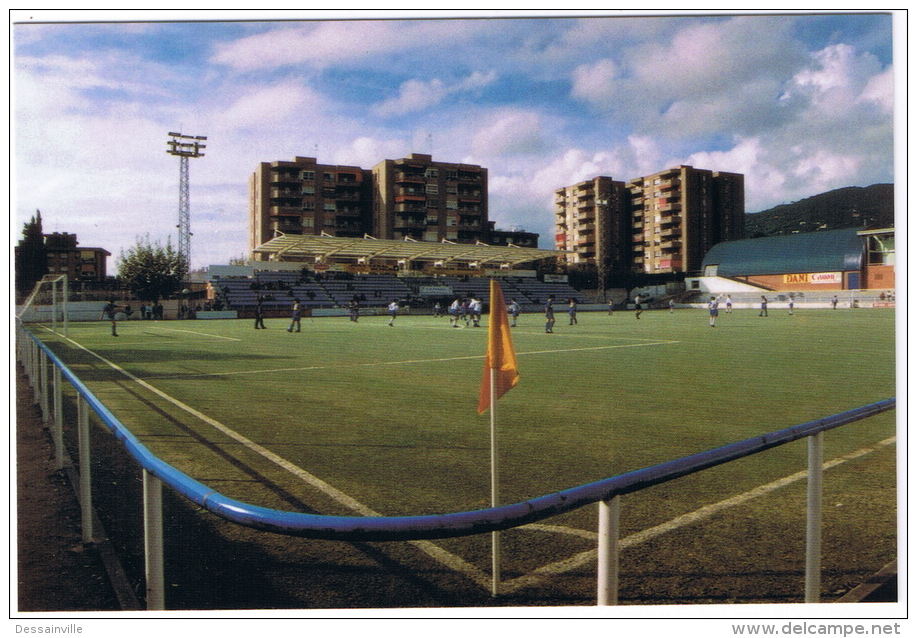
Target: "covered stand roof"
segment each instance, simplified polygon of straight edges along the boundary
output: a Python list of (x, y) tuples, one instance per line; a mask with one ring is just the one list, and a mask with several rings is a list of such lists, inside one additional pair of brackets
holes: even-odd
[(444, 265), (452, 263), (476, 263), (480, 265), (513, 266), (520, 264), (563, 255), (562, 251), (546, 250), (514, 246), (493, 246), (481, 243), (475, 244), (459, 244), (447, 242), (425, 242), (410, 240), (386, 240), (369, 237), (355, 238), (283, 234), (253, 249), (257, 253), (272, 255), (277, 261), (309, 261), (322, 262), (332, 259), (354, 260), (368, 263), (373, 259), (440, 262)]
[(721, 276), (739, 276), (823, 272), (850, 271), (861, 270), (865, 241), (858, 235), (859, 227), (725, 242), (713, 246), (703, 259), (703, 268), (717, 264), (717, 274)]

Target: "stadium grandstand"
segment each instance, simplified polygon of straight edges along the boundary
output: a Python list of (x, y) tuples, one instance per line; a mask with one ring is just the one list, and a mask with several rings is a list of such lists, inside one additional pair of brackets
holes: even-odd
[(417, 267), (421, 265), (442, 266), (512, 268), (521, 264), (556, 258), (564, 252), (521, 247), (511, 244), (504, 246), (493, 246), (479, 242), (475, 244), (459, 244), (446, 241), (438, 242), (424, 242), (413, 240), (392, 240), (376, 239), (369, 236), (362, 238), (344, 238), (325, 235), (281, 235), (255, 248), (253, 252), (260, 255), (267, 255), (271, 261), (307, 261), (317, 263), (352, 263), (367, 266), (370, 262)]
[(581, 296), (580, 292), (564, 282), (541, 281), (533, 270), (517, 270), (520, 265), (552, 261), (563, 252), (513, 246), (493, 246), (481, 243), (474, 244), (345, 238), (322, 236), (281, 235), (255, 249), (255, 253), (268, 256), (268, 261), (252, 262), (251, 266), (233, 269), (212, 269), (209, 295), (244, 316), (255, 306), (260, 296), (266, 314), (286, 313), (295, 297), (307, 310), (345, 308), (355, 299), (363, 309), (384, 308), (394, 299), (409, 307), (432, 307), (435, 302), (447, 304), (456, 297), (478, 297), (486, 300), (488, 292), (487, 276), (499, 276), (507, 299), (516, 298), (525, 310), (539, 307), (552, 295), (559, 300)]

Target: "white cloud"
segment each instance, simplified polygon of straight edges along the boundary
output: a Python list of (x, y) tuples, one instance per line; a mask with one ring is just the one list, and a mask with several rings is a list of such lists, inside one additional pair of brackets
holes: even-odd
[(432, 43), (442, 46), (449, 41), (457, 42), (465, 39), (470, 32), (461, 22), (445, 21), (421, 21), (411, 22), (356, 20), (352, 21), (326, 21), (273, 29), (218, 45), (212, 57), (214, 63), (224, 65), (241, 72), (247, 72), (303, 65), (316, 68), (372, 62), (396, 54), (401, 54), (421, 48), (426, 49)]
[(603, 59), (593, 63), (577, 67), (573, 73), (571, 95), (575, 98), (594, 103), (606, 103), (615, 96), (615, 81), (619, 78), (620, 72), (618, 65), (612, 59)]
[(496, 75), (492, 72), (488, 73), (474, 72), (468, 76), (453, 83), (449, 84), (437, 77), (425, 81), (414, 79), (407, 80), (401, 85), (397, 96), (374, 106), (372, 110), (377, 115), (381, 117), (399, 116), (428, 109), (439, 104), (448, 96), (481, 89), (494, 82)]
[(861, 93), (858, 99), (864, 102), (872, 102), (878, 104), (882, 109), (884, 113), (889, 114), (893, 112), (895, 99), (894, 92), (894, 71), (891, 67), (882, 72), (873, 76), (868, 80)]
[(374, 113), (381, 117), (388, 117), (394, 115), (401, 115), (426, 109), (439, 103), (448, 92), (440, 79), (434, 78), (426, 82), (412, 79), (405, 82), (400, 87), (398, 96), (383, 102), (373, 107)]
[(481, 127), (473, 134), (471, 148), (474, 155), (492, 158), (523, 154), (531, 154), (543, 151), (548, 147), (543, 135), (544, 128), (542, 118), (535, 112), (517, 110), (498, 111)]
[(326, 110), (321, 98), (295, 81), (287, 80), (274, 85), (257, 87), (239, 96), (224, 109), (214, 106), (217, 111), (216, 123), (218, 127), (224, 127), (230, 130), (256, 127), (260, 128), (286, 121), (297, 113), (320, 113)]

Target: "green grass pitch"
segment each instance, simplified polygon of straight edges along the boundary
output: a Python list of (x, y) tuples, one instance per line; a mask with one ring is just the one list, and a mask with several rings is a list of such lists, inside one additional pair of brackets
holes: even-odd
[[(487, 328), (451, 328), (447, 318), (405, 314), (390, 328), (383, 316), (302, 319), (302, 333), (288, 333), (288, 319), (267, 319), (267, 330), (254, 330), (252, 320), (120, 322), (116, 339), (105, 322), (70, 323), (67, 339), (41, 328), (33, 328), (144, 443), (176, 467), (229, 496), (267, 507), (348, 515), (369, 511), (384, 515), (414, 515), (477, 509), (489, 506), (489, 416), (476, 414)], [(773, 310), (766, 319), (753, 310), (722, 311), (714, 329), (705, 310), (648, 311), (638, 320), (632, 312), (581, 313), (575, 326), (559, 311), (553, 334), (545, 334), (542, 316), (524, 313), (512, 333), (519, 363), (520, 383), (498, 403), (502, 503), (515, 502), (651, 465), (895, 396), (895, 316), (888, 310)], [(801, 480), (696, 523), (635, 544), (622, 557), (622, 601), (678, 602), (687, 589), (689, 602), (782, 600), (801, 597), (805, 480)], [(895, 557), (895, 446), (886, 443), (895, 433), (895, 411), (826, 433), (825, 461), (867, 450), (826, 473), (825, 589), (847, 587)], [(805, 469), (807, 444), (800, 442), (622, 498), (622, 539)], [(557, 528), (506, 531), (505, 578), (517, 580), (593, 548), (597, 513), (589, 507), (543, 522)], [(488, 537), (436, 541), (439, 546), (484, 572), (489, 569)], [(588, 599), (589, 564), (528, 586), (530, 592), (560, 587)], [(335, 489), (332, 494), (263, 456), (262, 448)]]

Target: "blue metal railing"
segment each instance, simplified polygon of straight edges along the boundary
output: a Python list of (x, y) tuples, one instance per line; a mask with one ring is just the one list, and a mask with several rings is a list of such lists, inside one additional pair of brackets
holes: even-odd
[[(33, 344), (74, 388), (79, 396), (123, 445), (144, 470), (199, 506), (220, 517), (241, 525), (280, 534), (311, 538), (350, 541), (395, 541), (457, 537), (509, 529), (558, 515), (590, 504), (607, 502), (618, 496), (634, 492), (804, 438), (894, 409), (897, 399), (890, 398), (840, 413), (656, 465), (513, 504), (477, 510), (434, 515), (391, 517), (339, 516), (317, 515), (277, 510), (248, 504), (228, 497), (199, 482), (160, 459), (138, 440), (49, 348), (20, 324), (22, 337)], [(20, 353), (23, 360), (32, 361), (36, 358), (31, 349)], [(39, 379), (47, 378), (27, 365), (27, 371)]]

